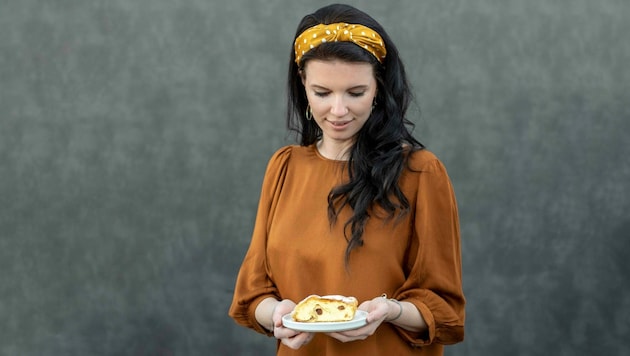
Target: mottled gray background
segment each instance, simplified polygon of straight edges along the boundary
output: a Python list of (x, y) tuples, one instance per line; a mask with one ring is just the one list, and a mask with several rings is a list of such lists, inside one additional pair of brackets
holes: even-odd
[[(249, 241), (264, 167), (273, 150), (293, 140), (284, 130), (285, 76), (292, 37), (300, 17), (322, 5), (325, 1), (95, 0), (0, 0), (0, 354), (13, 356), (82, 355), (272, 355), (274, 341), (237, 326), (226, 315), (237, 270)], [(351, 1), (381, 21), (401, 49), (418, 101), (410, 113), (418, 137), (447, 164), (460, 203), (465, 287), (468, 301), (466, 342), (447, 349), (447, 355), (630, 355), (630, 184), (630, 40), (630, 3), (625, 0), (519, 0), (379, 1)]]

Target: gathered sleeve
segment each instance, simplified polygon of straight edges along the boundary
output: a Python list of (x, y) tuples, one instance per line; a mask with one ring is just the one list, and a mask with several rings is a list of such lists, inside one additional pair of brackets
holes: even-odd
[[(452, 344), (462, 341), (464, 337), (465, 301), (462, 284), (460, 231), (457, 205), (453, 188), (445, 168), (434, 155), (432, 159), (423, 161), (416, 171), (411, 173), (407, 183), (417, 187), (415, 197), (407, 197), (415, 204), (411, 235), (406, 258), (407, 279), (393, 297), (409, 302), (416, 306), (428, 326), (427, 332), (421, 335), (397, 328), (402, 337), (416, 347), (434, 343), (443, 344)], [(411, 165), (419, 162), (411, 160)]]
[(233, 318), (237, 324), (250, 328), (267, 335), (271, 334), (256, 321), (255, 313), (256, 308), (261, 301), (269, 297), (280, 299), (276, 286), (270, 277), (266, 251), (270, 220), (273, 216), (284, 180), (291, 151), (291, 146), (286, 146), (275, 153), (269, 161), (263, 181), (254, 228), (251, 240), (237, 277), (232, 303), (229, 310), (229, 316)]

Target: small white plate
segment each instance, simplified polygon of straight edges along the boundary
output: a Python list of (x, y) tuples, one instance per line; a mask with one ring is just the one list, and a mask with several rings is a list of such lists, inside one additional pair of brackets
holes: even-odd
[(353, 319), (349, 321), (341, 322), (297, 322), (293, 320), (290, 314), (287, 314), (282, 317), (283, 326), (297, 331), (310, 332), (335, 332), (355, 329), (363, 326), (367, 324), (366, 318), (368, 313), (361, 310), (357, 310)]

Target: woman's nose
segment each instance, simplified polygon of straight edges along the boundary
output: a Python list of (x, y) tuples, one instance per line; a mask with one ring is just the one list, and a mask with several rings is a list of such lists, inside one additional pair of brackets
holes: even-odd
[(345, 115), (348, 113), (348, 109), (343, 99), (341, 98), (336, 98), (332, 104), (331, 111), (332, 114), (340, 117)]

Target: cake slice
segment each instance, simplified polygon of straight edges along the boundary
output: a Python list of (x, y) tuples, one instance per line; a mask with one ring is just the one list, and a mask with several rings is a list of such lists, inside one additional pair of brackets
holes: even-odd
[(291, 314), (293, 320), (299, 322), (336, 322), (349, 321), (353, 319), (358, 306), (358, 300), (354, 297), (347, 297), (339, 295), (330, 295), (324, 296), (314, 295), (310, 295), (298, 303)]

